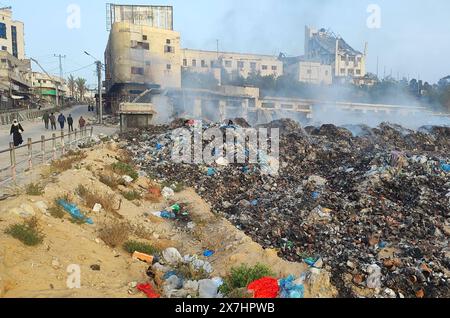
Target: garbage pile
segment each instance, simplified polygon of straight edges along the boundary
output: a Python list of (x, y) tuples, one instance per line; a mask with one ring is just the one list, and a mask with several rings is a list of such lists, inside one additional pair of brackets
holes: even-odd
[[(304, 283), (313, 273), (304, 273), (298, 279), (293, 275), (279, 279), (261, 274), (246, 282), (247, 277), (243, 271), (231, 278), (211, 277), (213, 270), (211, 263), (203, 259), (214, 255), (213, 251), (205, 251), (202, 258), (196, 255), (187, 255), (183, 257), (177, 249), (172, 247), (166, 249), (159, 255), (148, 255), (136, 252), (133, 257), (151, 264), (146, 273), (150, 281), (139, 284), (134, 283), (130, 286), (146, 294), (148, 298), (222, 298), (231, 296), (234, 291), (242, 290), (242, 295), (248, 298), (304, 298)], [(242, 289), (235, 288), (236, 284), (244, 284)], [(252, 271), (249, 267), (244, 268)]]
[[(334, 284), (342, 297), (450, 297), (450, 243), (450, 127), (423, 127), (416, 131), (408, 130), (400, 126), (384, 123), (375, 128), (359, 125), (340, 127), (329, 125), (303, 128), (289, 120), (280, 120), (266, 126), (280, 128), (280, 171), (278, 176), (261, 174), (261, 165), (215, 163), (210, 166), (176, 163), (170, 159), (173, 145), (172, 130), (181, 127), (193, 128), (187, 121), (179, 120), (170, 125), (153, 127), (139, 133), (130, 133), (120, 136), (128, 141), (126, 148), (133, 156), (138, 166), (162, 182), (181, 182), (194, 188), (212, 207), (214, 211), (222, 215), (264, 247), (277, 249), (280, 256), (289, 261), (304, 262), (311, 266), (330, 270)], [(213, 126), (222, 127), (217, 124), (203, 124), (203, 130)]]

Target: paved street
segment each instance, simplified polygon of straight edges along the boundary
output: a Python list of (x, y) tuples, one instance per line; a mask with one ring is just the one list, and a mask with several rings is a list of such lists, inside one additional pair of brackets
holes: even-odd
[[(34, 121), (27, 121), (21, 123), (24, 129), (23, 137), (25, 144), (28, 138), (32, 138), (32, 141), (36, 141), (40, 140), (43, 134), (46, 138), (46, 139), (51, 138), (53, 133), (56, 133), (58, 137), (60, 134), (59, 124), (57, 122), (57, 131), (46, 130), (42, 121), (38, 120)], [(89, 124), (89, 119), (95, 120), (95, 112), (87, 112), (87, 105), (79, 105), (63, 111), (63, 113), (67, 118), (70, 113), (74, 119), (74, 128), (77, 129), (80, 116), (83, 116)], [(0, 150), (7, 149), (12, 138), (9, 133), (10, 131), (10, 126), (0, 126)], [(10, 176), (10, 171), (1, 171), (2, 169), (10, 166), (10, 156), (9, 152), (0, 154), (0, 181)], [(27, 148), (23, 148), (16, 150), (16, 160), (21, 167), (17, 169), (22, 171), (22, 168), (26, 168), (26, 164), (24, 162), (27, 158)], [(95, 125), (93, 134), (96, 135), (102, 134), (111, 135), (117, 132), (118, 128)], [(65, 129), (66, 134), (68, 131), (68, 127), (66, 122)], [(33, 153), (38, 151), (35, 146), (33, 149)], [(49, 150), (50, 145), (46, 145), (47, 151)], [(59, 114), (55, 114), (56, 118)]]

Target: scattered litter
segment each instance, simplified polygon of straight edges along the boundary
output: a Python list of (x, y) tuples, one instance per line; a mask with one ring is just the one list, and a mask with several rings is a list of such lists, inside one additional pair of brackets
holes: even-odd
[(302, 285), (297, 285), (295, 282), (295, 276), (291, 275), (286, 278), (279, 281), (280, 291), (280, 297), (283, 298), (304, 298), (304, 286)]
[(215, 253), (214, 251), (210, 250), (206, 250), (205, 252), (204, 250), (203, 256), (208, 257), (210, 257), (214, 255)]
[(127, 175), (123, 175), (125, 176), (122, 176), (122, 178), (126, 184), (129, 184), (133, 182), (134, 180), (133, 178)]
[(93, 208), (92, 211), (96, 213), (100, 212), (102, 209), (102, 205), (98, 203), (96, 203)]
[(160, 295), (155, 292), (151, 284), (139, 284), (138, 286), (137, 284), (137, 289), (142, 292), (146, 294), (148, 298), (154, 299), (156, 298), (160, 298)]
[(136, 259), (147, 263), (152, 264), (154, 259), (154, 256), (143, 253), (138, 252), (134, 252), (132, 256), (133, 259)]
[(87, 223), (92, 225), (93, 223), (92, 219), (88, 218), (85, 217), (80, 211), (76, 205), (68, 203), (68, 202), (62, 199), (61, 199), (57, 201), (58, 204), (63, 207), (66, 211), (66, 212), (70, 213), (72, 217), (76, 219), (85, 221)]
[(255, 298), (277, 298), (278, 295), (280, 290), (277, 279), (268, 277), (264, 277), (260, 279), (253, 282), (249, 284), (247, 288), (249, 291), (253, 291), (254, 297)]
[(166, 187), (164, 189), (163, 187), (162, 194), (163, 196), (166, 200), (169, 199), (175, 195), (175, 193), (173, 189)]
[(175, 265), (183, 261), (183, 259), (181, 255), (176, 248), (167, 248), (167, 249), (163, 251), (162, 255), (164, 260), (169, 264), (171, 265)]

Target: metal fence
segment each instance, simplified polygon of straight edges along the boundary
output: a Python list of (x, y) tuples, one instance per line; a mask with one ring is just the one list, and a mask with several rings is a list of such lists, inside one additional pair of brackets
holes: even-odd
[[(89, 128), (85, 127), (79, 130), (76, 129), (72, 132), (66, 133), (62, 130), (60, 135), (53, 133), (52, 137), (48, 138), (41, 136), (40, 140), (34, 141), (29, 137), (27, 143), (17, 147), (11, 142), (8, 149), (0, 150), (0, 162), (9, 161), (9, 165), (4, 167), (0, 167), (0, 185), (12, 181), (16, 182), (18, 174), (25, 172), (32, 171), (34, 164), (46, 164), (47, 162), (55, 160), (62, 156), (68, 151), (78, 148), (79, 143), (91, 140), (93, 133), (93, 127)], [(6, 158), (9, 152), (9, 160)], [(6, 172), (7, 176), (3, 176)]]

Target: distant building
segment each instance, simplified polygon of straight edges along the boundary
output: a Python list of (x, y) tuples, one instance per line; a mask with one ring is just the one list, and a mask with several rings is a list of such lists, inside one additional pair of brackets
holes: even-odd
[(35, 72), (31, 72), (31, 80), (33, 91), (35, 96), (52, 104), (57, 104), (56, 100), (58, 96), (58, 105), (61, 105), (63, 100), (67, 95), (69, 90), (64, 79), (62, 79), (56, 76), (51, 76), (51, 78), (43, 73)]
[(285, 74), (296, 80), (300, 82), (307, 83), (323, 85), (331, 85), (333, 81), (332, 69), (331, 65), (323, 64), (320, 60), (306, 59), (303, 57), (290, 57), (288, 58), (282, 58), (284, 65), (284, 70)]
[(252, 74), (258, 74), (262, 76), (271, 76), (278, 77), (283, 75), (283, 63), (276, 56), (256, 54), (209, 51), (186, 49), (182, 49), (182, 66), (184, 70), (200, 73), (212, 73), (221, 84), (222, 69), (229, 75), (230, 79), (235, 79), (239, 77), (247, 78)]
[(322, 64), (331, 66), (333, 74), (333, 78), (339, 81), (343, 81), (347, 80), (351, 81), (355, 78), (365, 77), (366, 73), (367, 43), (365, 47), (364, 54), (354, 49), (341, 38), (335, 35), (331, 32), (324, 29), (316, 30), (306, 26), (305, 29), (305, 58), (320, 61)]

